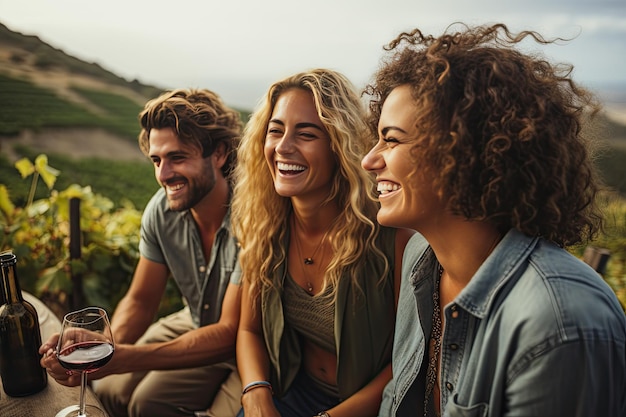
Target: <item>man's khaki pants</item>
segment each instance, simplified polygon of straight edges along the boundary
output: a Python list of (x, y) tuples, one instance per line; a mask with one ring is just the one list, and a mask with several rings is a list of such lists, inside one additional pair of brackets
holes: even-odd
[[(174, 417), (193, 416), (193, 411), (207, 411), (210, 417), (235, 417), (240, 408), (241, 384), (234, 360), (227, 362), (209, 366), (185, 369), (162, 371), (138, 372), (109, 376), (93, 382), (94, 389), (110, 417)], [(151, 326), (137, 343), (150, 343), (170, 340), (194, 328), (188, 308), (163, 318)]]

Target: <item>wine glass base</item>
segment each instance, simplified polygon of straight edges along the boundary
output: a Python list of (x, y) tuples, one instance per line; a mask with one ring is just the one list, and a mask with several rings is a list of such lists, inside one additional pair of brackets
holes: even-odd
[(98, 407), (91, 405), (85, 405), (85, 414), (79, 414), (79, 405), (71, 405), (61, 410), (57, 413), (55, 417), (107, 417), (106, 413)]

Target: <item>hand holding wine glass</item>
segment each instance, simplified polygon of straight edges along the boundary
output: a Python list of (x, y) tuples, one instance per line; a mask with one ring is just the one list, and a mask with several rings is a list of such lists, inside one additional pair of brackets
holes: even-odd
[(84, 401), (87, 378), (87, 374), (97, 370), (110, 361), (114, 351), (114, 342), (107, 313), (104, 309), (97, 307), (88, 307), (83, 309), (66, 314), (63, 320), (62, 328), (58, 343), (56, 354), (60, 364), (71, 372), (80, 372), (81, 376), (80, 404), (68, 407), (60, 411), (56, 417), (95, 417), (106, 416), (103, 411), (92, 405), (87, 406)]

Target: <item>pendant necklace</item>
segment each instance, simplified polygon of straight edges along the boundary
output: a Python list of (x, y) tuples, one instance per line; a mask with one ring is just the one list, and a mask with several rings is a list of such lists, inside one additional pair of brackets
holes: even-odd
[[(303, 264), (301, 264), (302, 273), (306, 281), (307, 291), (312, 295), (314, 289), (312, 284), (308, 277), (308, 274), (306, 273), (305, 266), (310, 266), (315, 264), (315, 258), (320, 249), (324, 246), (324, 242), (325, 242), (331, 229), (334, 224), (334, 222), (330, 225), (322, 237), (320, 241), (314, 251), (312, 255), (308, 257), (303, 257), (301, 249), (300, 239), (295, 226), (295, 218), (293, 218), (293, 232), (295, 236), (296, 246), (298, 254), (298, 258), (303, 260)], [(323, 260), (324, 251), (321, 251), (321, 257)]]

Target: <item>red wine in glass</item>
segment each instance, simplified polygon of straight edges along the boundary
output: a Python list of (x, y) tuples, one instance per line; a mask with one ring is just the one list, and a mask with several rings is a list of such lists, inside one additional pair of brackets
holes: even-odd
[(112, 343), (93, 342), (82, 342), (67, 346), (58, 354), (58, 360), (63, 367), (72, 371), (93, 372), (99, 369), (107, 363), (112, 357), (114, 350)]
[(83, 309), (66, 314), (64, 318), (56, 352), (58, 360), (63, 367), (73, 372), (81, 373), (81, 387), (78, 405), (70, 405), (59, 412), (55, 417), (99, 417), (107, 415), (96, 406), (85, 404), (85, 393), (88, 373), (93, 372), (105, 365), (110, 361), (114, 352), (114, 342), (107, 313), (104, 309), (97, 307), (88, 307)]

